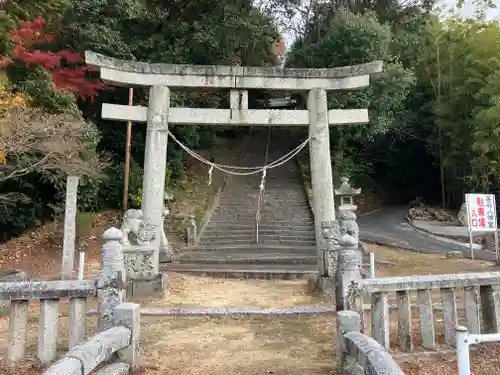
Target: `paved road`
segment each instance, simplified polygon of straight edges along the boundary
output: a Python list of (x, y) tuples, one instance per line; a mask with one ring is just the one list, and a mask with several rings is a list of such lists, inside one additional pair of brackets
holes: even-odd
[(441, 240), (429, 234), (417, 230), (409, 225), (404, 217), (408, 207), (398, 207), (387, 207), (375, 212), (359, 217), (358, 221), (360, 228), (360, 239), (363, 241), (384, 244), (405, 249), (444, 253), (454, 251), (467, 251), (467, 247)]

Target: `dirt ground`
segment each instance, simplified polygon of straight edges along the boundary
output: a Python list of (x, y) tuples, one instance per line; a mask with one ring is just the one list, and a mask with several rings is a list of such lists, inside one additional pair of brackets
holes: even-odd
[[(332, 313), (319, 316), (234, 318), (183, 317), (143, 318), (141, 346), (142, 375), (176, 374), (183, 375), (232, 373), (245, 375), (282, 374), (292, 375), (333, 373), (335, 357), (335, 318)], [(168, 281), (168, 290), (160, 297), (139, 300), (143, 307), (284, 307), (331, 304), (330, 298), (308, 295), (305, 281), (241, 280), (227, 280), (170, 274)], [(442, 255), (423, 254), (367, 244), (368, 249), (376, 253), (376, 259), (388, 262), (377, 266), (376, 277), (489, 271), (500, 269), (490, 263), (465, 259), (447, 259)], [(50, 226), (48, 225), (0, 247), (0, 267), (22, 267), (30, 276), (42, 279), (58, 278), (61, 243), (52, 237)], [(5, 357), (8, 334), (8, 317), (0, 317), (0, 375), (39, 375), (44, 373), (35, 360), (38, 319), (38, 303), (32, 302), (30, 308), (27, 361), (13, 369), (1, 359)], [(96, 215), (87, 234), (80, 239), (80, 246), (87, 248), (86, 277), (95, 277), (98, 271), (100, 246), (103, 229), (117, 223), (117, 215), (112, 213)], [(451, 357), (408, 362), (401, 365), (407, 375), (457, 375), (455, 359)], [(490, 375), (497, 374), (500, 360), (500, 347), (492, 343), (471, 354), (472, 374)], [(67, 329), (66, 306), (61, 307), (59, 348), (61, 356), (67, 351)], [(95, 330), (96, 318), (88, 318), (88, 335)], [(95, 301), (89, 301), (89, 308), (95, 308)]]
[[(195, 375), (202, 374), (213, 375), (224, 373), (258, 375), (262, 374), (291, 375), (314, 374), (323, 375), (332, 374), (336, 355), (334, 343), (335, 333), (335, 318), (332, 313), (319, 316), (234, 318), (183, 317), (144, 318), (141, 327), (141, 339), (140, 353), (142, 368), (139, 375)], [(196, 307), (209, 306), (213, 307), (258, 305), (262, 307), (275, 306), (285, 307), (324, 304), (328, 301), (307, 295), (305, 281), (265, 281), (221, 280), (173, 274), (170, 279), (171, 290), (168, 294), (172, 301), (172, 305)], [(0, 367), (0, 375), (39, 375), (44, 372), (37, 364), (35, 358), (38, 316), (38, 303), (31, 303), (27, 352), (29, 356), (23, 364), (13, 369), (7, 366)], [(454, 357), (434, 358), (400, 364), (407, 375), (456, 375), (457, 371)], [(472, 374), (491, 375), (498, 373), (500, 347), (494, 344), (485, 346), (479, 351), (471, 353)], [(67, 349), (67, 322), (65, 307), (61, 309), (59, 348), (61, 356)], [(7, 317), (0, 320), (0, 348), (6, 348), (8, 324)], [(96, 324), (96, 318), (88, 318), (88, 334), (92, 334)], [(249, 289), (251, 293), (239, 293)], [(93, 302), (88, 307), (95, 307)]]
[[(158, 318), (146, 317), (142, 318), (140, 355), (143, 368), (141, 375), (173, 374), (182, 375), (233, 373), (244, 374), (330, 374), (336, 357), (333, 343), (335, 319), (333, 313), (319, 316), (289, 317), (223, 317), (219, 318), (199, 317), (166, 317)], [(172, 288), (164, 295), (172, 300), (172, 304), (156, 302), (156, 305), (170, 306), (211, 307), (235, 306), (286, 307), (315, 305), (322, 301), (306, 294), (306, 283), (302, 281), (265, 281), (221, 280), (179, 275), (171, 275), (169, 284)], [(38, 320), (38, 303), (30, 303), (28, 343), (27, 350), (29, 359), (11, 375), (39, 375), (44, 371), (36, 365), (35, 355)], [(62, 355), (67, 349), (67, 323), (66, 308), (62, 307), (58, 348)], [(6, 348), (8, 336), (8, 318), (0, 318), (0, 348)], [(95, 329), (96, 318), (88, 318), (88, 332), (90, 336)], [(10, 375), (8, 368), (0, 368), (0, 375)], [(96, 307), (93, 300), (88, 307)]]
[(394, 265), (378, 265), (376, 268), (376, 277), (402, 276), (423, 275), (449, 274), (475, 272), (500, 271), (500, 267), (491, 262), (467, 259), (468, 258), (456, 259), (447, 259), (445, 255), (416, 252), (393, 248), (370, 244), (365, 244), (365, 247), (370, 251), (375, 253), (375, 259), (391, 262)]

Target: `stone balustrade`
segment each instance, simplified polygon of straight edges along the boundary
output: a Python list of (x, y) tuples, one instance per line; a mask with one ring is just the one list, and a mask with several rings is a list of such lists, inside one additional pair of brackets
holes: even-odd
[(340, 375), (404, 375), (404, 373), (397, 363), (388, 351), (375, 340), (361, 333), (361, 319), (359, 314), (354, 311), (346, 310), (338, 312), (337, 319), (338, 351), (338, 361), (337, 366)]
[[(0, 300), (10, 300), (9, 316), (8, 359), (13, 363), (23, 360), (26, 354), (28, 326), (28, 307), (30, 301), (39, 301), (40, 307), (37, 341), (37, 357), (43, 365), (49, 365), (56, 359), (59, 334), (60, 305), (68, 300), (68, 339), (69, 353), (47, 370), (46, 375), (87, 375), (102, 362), (110, 358), (111, 354), (117, 352), (122, 362), (108, 366), (110, 371), (96, 373), (111, 375), (125, 374), (137, 367), (137, 346), (140, 322), (139, 305), (124, 303), (126, 283), (122, 249), (120, 242), (122, 234), (117, 228), (111, 228), (104, 233), (99, 278), (95, 280), (68, 280), (44, 281), (0, 282)], [(87, 301), (98, 298), (99, 333), (86, 341)]]
[[(496, 333), (500, 331), (500, 272), (485, 272), (462, 274), (393, 277), (362, 280), (358, 283), (350, 285), (350, 297), (353, 304), (361, 309), (365, 318), (371, 324), (364, 324), (366, 332), (384, 348), (390, 349), (392, 344), (396, 344), (402, 352), (411, 352), (417, 342), (426, 350), (434, 350), (438, 348), (437, 337), (442, 332), (436, 332), (438, 328), (443, 330), (444, 344), (452, 348), (455, 344), (455, 327), (459, 321), (464, 321), (471, 333)], [(397, 343), (389, 342), (391, 317), (397, 320)], [(398, 314), (391, 314), (396, 309)], [(418, 332), (413, 332), (416, 325)], [(364, 314), (369, 309), (370, 313)]]
[(56, 341), (58, 336), (59, 318), (59, 310), (61, 299), (69, 298), (69, 320), (68, 324), (69, 330), (68, 334), (69, 346), (73, 347), (84, 340), (86, 327), (86, 302), (88, 297), (97, 297), (98, 285), (97, 280), (72, 281), (22, 282), (8, 282), (0, 283), (0, 299), (11, 300), (9, 318), (8, 359), (13, 362), (21, 361), (25, 356), (27, 331), (28, 327), (28, 308), (30, 300), (40, 300), (40, 307), (37, 356), (41, 363), (46, 364), (52, 362), (56, 356)]

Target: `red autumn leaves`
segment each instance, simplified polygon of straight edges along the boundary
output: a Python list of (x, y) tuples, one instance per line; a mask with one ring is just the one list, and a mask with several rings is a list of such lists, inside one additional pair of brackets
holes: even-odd
[(11, 56), (0, 56), (0, 68), (6, 67), (15, 62), (23, 62), (28, 68), (31, 66), (40, 66), (47, 70), (51, 75), (53, 84), (56, 90), (70, 92), (81, 98), (93, 100), (100, 90), (105, 86), (101, 83), (88, 81), (86, 75), (88, 68), (82, 65), (84, 61), (81, 55), (68, 50), (62, 50), (58, 52), (45, 51), (37, 49), (50, 43), (54, 40), (53, 35), (46, 31), (46, 21), (40, 17), (32, 21), (27, 21), (20, 24), (18, 28), (10, 31), (10, 39), (13, 45), (13, 52)]

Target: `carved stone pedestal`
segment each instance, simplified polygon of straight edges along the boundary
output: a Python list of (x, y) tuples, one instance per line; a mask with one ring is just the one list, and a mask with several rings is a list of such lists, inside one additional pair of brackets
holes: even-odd
[[(351, 309), (348, 305), (349, 287), (352, 283), (359, 283), (362, 278), (362, 251), (353, 240), (350, 247), (347, 243), (339, 248), (339, 260), (335, 283), (336, 287), (335, 298), (335, 302), (337, 311)], [(340, 241), (342, 243), (342, 237)]]
[(148, 296), (163, 292), (164, 288), (164, 279), (163, 274), (159, 272), (157, 262), (155, 258), (155, 243), (144, 245), (129, 245), (123, 248), (123, 252), (124, 264), (127, 275), (128, 284), (127, 289), (127, 296)]
[(321, 224), (322, 235), (326, 246), (322, 251), (323, 255), (323, 261), (325, 273), (323, 274), (318, 273), (310, 276), (308, 280), (308, 291), (311, 293), (315, 293), (333, 295), (335, 290), (335, 276), (338, 260), (338, 239), (340, 236), (340, 227), (337, 221), (333, 220), (328, 221), (323, 221)]

